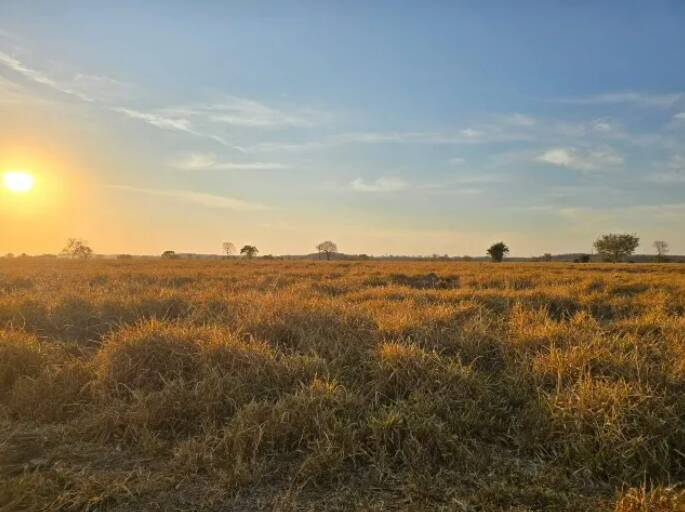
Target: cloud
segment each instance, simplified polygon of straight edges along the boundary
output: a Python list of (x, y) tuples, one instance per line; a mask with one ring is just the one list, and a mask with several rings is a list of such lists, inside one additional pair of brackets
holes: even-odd
[(0, 51), (0, 64), (23, 76), (25, 78), (36, 83), (41, 84), (68, 95), (76, 97), (83, 101), (92, 102), (95, 100), (88, 95), (59, 82), (51, 78), (42, 72), (28, 66), (16, 58)]
[(327, 147), (329, 144), (325, 142), (310, 141), (312, 142), (293, 143), (269, 142), (260, 143), (249, 146), (235, 146), (235, 148), (244, 153), (257, 152), (298, 152), (321, 149)]
[(168, 190), (141, 188), (124, 185), (107, 185), (107, 188), (159, 197), (163, 197), (208, 208), (217, 209), (225, 209), (239, 211), (250, 211), (265, 210), (269, 208), (262, 204), (211, 194), (180, 190)]
[(348, 133), (337, 136), (336, 140), (340, 143), (393, 143), (416, 144), (452, 145), (467, 144), (478, 144), (505, 141), (509, 141), (527, 139), (527, 135), (515, 132), (504, 131), (490, 127), (492, 129), (480, 128), (476, 129), (472, 128), (461, 129), (455, 132), (360, 132)]
[[(225, 139), (216, 131), (217, 125), (224, 124), (248, 127), (315, 126), (327, 118), (327, 114), (313, 110), (301, 110), (293, 113), (276, 109), (252, 100), (229, 96), (216, 103), (146, 110), (110, 104), (122, 99), (130, 97), (133, 85), (102, 75), (91, 75), (79, 73), (66, 80), (58, 80), (41, 71), (27, 65), (18, 59), (0, 50), (0, 65), (10, 69), (31, 81), (40, 84), (88, 103), (98, 103), (109, 110), (140, 121), (161, 129), (182, 132), (210, 139), (223, 145), (228, 145)], [(232, 146), (236, 149), (243, 150), (237, 146)]]
[(594, 95), (586, 97), (570, 98), (562, 98), (554, 100), (555, 102), (579, 105), (625, 104), (631, 104), (642, 107), (655, 108), (668, 108), (674, 105), (679, 99), (683, 97), (683, 93), (661, 94), (649, 94), (630, 91), (613, 92)]
[(685, 121), (685, 112), (681, 112), (679, 113), (678, 113), (673, 116), (674, 120), (679, 121)]
[(580, 150), (573, 147), (559, 147), (550, 149), (537, 156), (535, 160), (557, 166), (584, 171), (602, 170), (611, 167), (615, 167), (623, 165), (623, 156), (609, 147), (597, 148), (589, 150)]
[(371, 182), (366, 182), (361, 178), (354, 179), (351, 184), (352, 189), (361, 192), (391, 192), (404, 190), (409, 185), (398, 177), (381, 177)]
[(291, 168), (285, 164), (274, 162), (234, 162), (218, 160), (214, 154), (208, 153), (192, 153), (172, 162), (172, 166), (184, 170), (253, 170), (257, 171), (262, 170), (279, 170)]
[[(190, 120), (177, 115), (167, 115), (158, 111), (145, 111), (123, 107), (110, 107), (110, 110), (124, 115), (129, 118), (142, 121), (152, 126), (165, 130), (175, 131), (185, 133), (215, 141), (222, 145), (227, 146), (229, 145), (225, 139), (218, 135), (213, 133), (197, 129), (194, 124)], [(236, 149), (240, 150), (240, 148), (233, 146)]]
[(143, 121), (153, 126), (163, 129), (181, 131), (191, 133), (195, 133), (192, 128), (192, 124), (189, 120), (178, 117), (166, 117), (156, 113), (148, 112), (122, 107), (112, 107), (112, 111), (120, 113), (130, 118)]
[(318, 125), (325, 121), (329, 116), (322, 112), (314, 110), (298, 110), (294, 112), (287, 112), (250, 99), (228, 96), (217, 102), (205, 104), (198, 104), (168, 108), (164, 110), (171, 114), (177, 114), (199, 119), (209, 123), (224, 124), (243, 127), (264, 128), (289, 127), (309, 127)]
[(451, 165), (461, 165), (465, 163), (465, 159), (460, 157), (453, 157), (448, 160), (448, 163)]

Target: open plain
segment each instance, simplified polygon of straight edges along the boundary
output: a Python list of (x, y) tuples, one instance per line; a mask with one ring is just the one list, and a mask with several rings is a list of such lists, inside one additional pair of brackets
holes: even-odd
[(685, 265), (308, 261), (66, 261), (17, 258), (0, 262), (0, 511), (249, 510), (641, 511), (685, 509), (685, 496), (676, 484), (685, 477)]

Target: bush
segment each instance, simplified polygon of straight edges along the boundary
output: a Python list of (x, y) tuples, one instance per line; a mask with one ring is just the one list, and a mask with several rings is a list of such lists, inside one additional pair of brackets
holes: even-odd
[(161, 389), (166, 381), (181, 377), (192, 379), (201, 367), (201, 344), (212, 338), (209, 330), (191, 328), (178, 325), (167, 325), (154, 320), (114, 332), (106, 338), (95, 362), (99, 379), (110, 389), (131, 391), (137, 389), (152, 391)]
[(0, 396), (9, 392), (21, 377), (35, 377), (40, 373), (45, 363), (45, 357), (40, 345), (35, 337), (18, 331), (0, 331)]

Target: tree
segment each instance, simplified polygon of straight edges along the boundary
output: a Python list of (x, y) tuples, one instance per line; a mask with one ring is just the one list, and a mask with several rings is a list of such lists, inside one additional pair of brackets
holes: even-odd
[(63, 250), (61, 251), (63, 255), (69, 256), (73, 258), (86, 259), (90, 257), (93, 252), (92, 248), (88, 246), (86, 241), (79, 239), (73, 238), (67, 239), (67, 243)]
[(504, 258), (505, 254), (509, 254), (509, 249), (504, 242), (499, 242), (492, 245), (486, 252), (491, 258), (493, 262), (502, 262)]
[(609, 258), (614, 262), (618, 262), (625, 256), (632, 254), (639, 245), (639, 238), (634, 234), (619, 234), (611, 233), (600, 236), (593, 244), (598, 253), (603, 256)]
[(178, 259), (179, 256), (172, 250), (167, 250), (162, 253), (161, 258), (166, 259)]
[(542, 260), (546, 262), (551, 262), (553, 259), (552, 254), (550, 253), (544, 253)]
[(230, 256), (234, 254), (236, 249), (234, 244), (230, 242), (223, 242), (222, 245), (222, 250), (225, 256), (229, 257)]
[(589, 263), (591, 259), (590, 255), (586, 254), (582, 254), (581, 256), (580, 254), (579, 261), (581, 263)]
[(330, 261), (331, 254), (332, 254), (338, 251), (337, 245), (331, 241), (324, 241), (317, 245), (316, 248), (320, 256), (322, 253), (326, 255), (326, 259)]
[(653, 243), (653, 245), (657, 252), (657, 261), (661, 262), (666, 260), (666, 255), (669, 251), (669, 247), (667, 242), (658, 240)]
[(246, 245), (241, 249), (240, 254), (244, 254), (246, 258), (251, 259), (260, 251), (254, 246), (250, 245)]

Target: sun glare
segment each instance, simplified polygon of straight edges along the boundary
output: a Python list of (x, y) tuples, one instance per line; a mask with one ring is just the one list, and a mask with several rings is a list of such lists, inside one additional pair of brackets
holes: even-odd
[(23, 171), (9, 171), (4, 173), (3, 178), (4, 186), (13, 193), (24, 193), (29, 191), (33, 188), (35, 180), (31, 174)]

